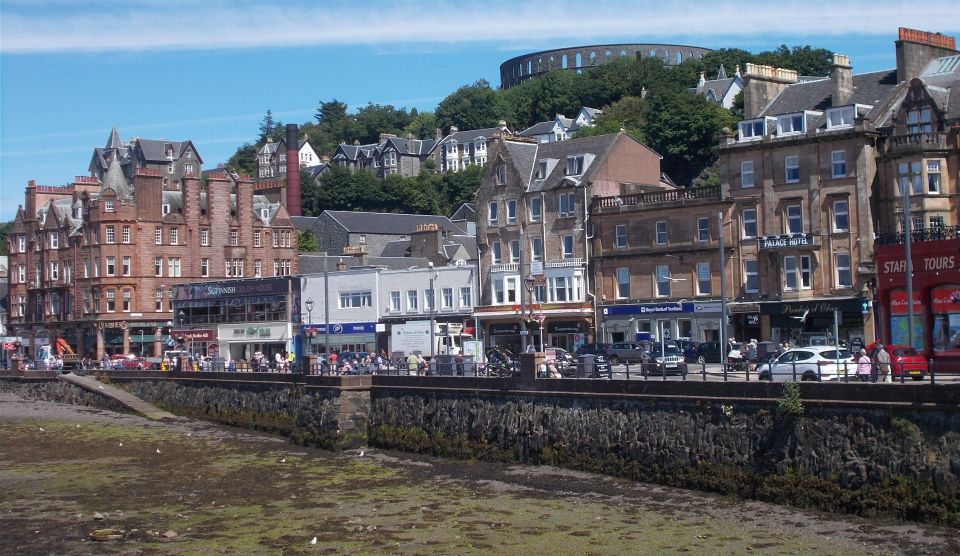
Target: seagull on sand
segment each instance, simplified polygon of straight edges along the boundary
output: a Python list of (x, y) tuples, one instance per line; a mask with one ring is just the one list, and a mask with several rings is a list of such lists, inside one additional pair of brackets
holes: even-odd
[(162, 452), (158, 449), (156, 449), (156, 453), (159, 454)]
[(311, 545), (315, 545), (317, 542), (317, 537), (314, 537), (310, 542)]

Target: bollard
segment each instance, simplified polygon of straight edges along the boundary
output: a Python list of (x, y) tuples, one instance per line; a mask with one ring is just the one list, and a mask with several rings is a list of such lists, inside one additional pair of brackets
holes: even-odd
[(706, 373), (706, 362), (701, 363), (702, 378), (704, 382), (707, 380)]
[(665, 381), (667, 380), (666, 367), (665, 363), (661, 364), (660, 363), (662, 378), (662, 380)]
[[(630, 364), (629, 362), (625, 363), (626, 380), (630, 381)], [(611, 378), (612, 376), (612, 369), (611, 371)]]
[(724, 362), (726, 363), (722, 363), (723, 379), (724, 383), (728, 381), (728, 368), (729, 362)]
[(930, 376), (930, 381), (931, 385), (935, 385), (936, 384), (935, 379), (935, 367), (934, 362), (932, 359), (928, 364), (928, 369)]
[(905, 383), (905, 368), (904, 363), (901, 359), (899, 362), (900, 366), (900, 383), (903, 384)]
[(796, 374), (796, 361), (792, 362), (792, 372), (793, 380), (795, 383), (797, 379)]
[(748, 382), (750, 381), (750, 365), (748, 364), (745, 369), (745, 381)]

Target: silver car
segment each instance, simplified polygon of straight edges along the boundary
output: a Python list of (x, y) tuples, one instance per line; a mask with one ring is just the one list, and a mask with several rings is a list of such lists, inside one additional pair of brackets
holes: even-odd
[(845, 376), (856, 377), (856, 364), (853, 356), (848, 349), (834, 346), (806, 346), (787, 350), (770, 363), (766, 363), (757, 367), (758, 376), (760, 380), (789, 381), (799, 380), (808, 381), (833, 381)]

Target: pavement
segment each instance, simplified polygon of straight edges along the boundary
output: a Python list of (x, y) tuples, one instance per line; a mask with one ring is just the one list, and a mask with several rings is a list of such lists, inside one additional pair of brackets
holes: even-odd
[(59, 375), (58, 379), (71, 383), (81, 388), (110, 398), (125, 406), (136, 413), (152, 420), (174, 420), (178, 417), (155, 406), (125, 391), (109, 384), (105, 384), (90, 376), (81, 376), (70, 373)]

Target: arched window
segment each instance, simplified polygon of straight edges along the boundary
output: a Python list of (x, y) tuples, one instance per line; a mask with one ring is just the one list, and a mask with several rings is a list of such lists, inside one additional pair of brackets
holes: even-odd
[(568, 65), (568, 59), (566, 54), (563, 54), (561, 58), (561, 66), (563, 69), (567, 69)]
[(676, 62), (678, 65), (682, 63), (683, 59), (683, 56), (681, 51), (677, 51), (676, 56)]
[(575, 61), (577, 69), (578, 68), (582, 68), (582, 56), (580, 52), (577, 52), (575, 56)]
[(597, 56), (596, 52), (592, 51), (589, 56), (591, 66), (595, 66), (596, 64), (596, 60)]

